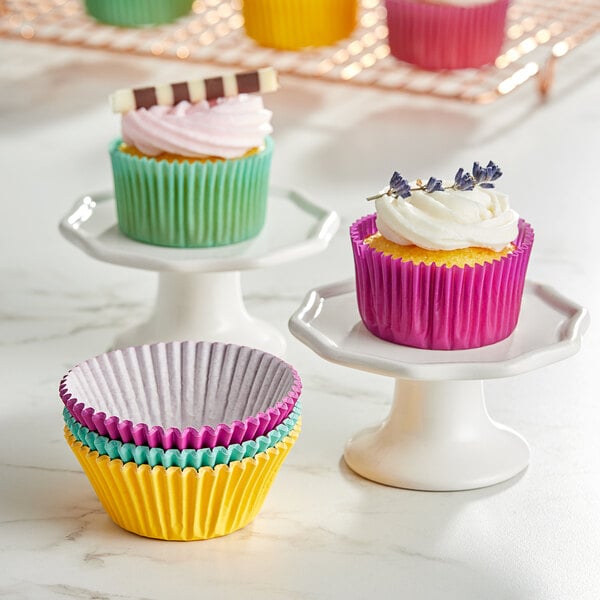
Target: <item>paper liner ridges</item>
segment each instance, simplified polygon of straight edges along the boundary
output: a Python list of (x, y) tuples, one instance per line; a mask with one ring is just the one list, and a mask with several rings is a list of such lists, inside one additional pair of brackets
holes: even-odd
[(156, 245), (175, 247), (215, 247), (237, 243), (256, 237), (263, 228), (266, 217), (269, 177), (273, 146), (272, 138), (266, 137), (264, 149), (248, 156), (235, 159), (169, 161), (131, 155), (120, 150), (121, 140), (115, 140), (110, 146), (118, 225), (123, 234), (135, 240)]
[(139, 465), (144, 464), (167, 467), (175, 466), (181, 468), (191, 467), (197, 469), (207, 466), (214, 467), (219, 464), (228, 464), (232, 462), (253, 456), (270, 448), (289, 435), (300, 419), (301, 409), (299, 400), (289, 417), (274, 429), (255, 439), (228, 446), (220, 446), (212, 449), (204, 448), (199, 450), (185, 449), (185, 450), (154, 448), (127, 443), (101, 436), (76, 421), (65, 408), (62, 413), (66, 426), (74, 437), (92, 451), (96, 451), (101, 455), (105, 455), (112, 459), (119, 459), (125, 463), (134, 462)]
[(301, 381), (295, 369), (277, 357), (256, 349), (214, 342), (168, 342), (141, 346), (109, 352), (79, 364), (64, 376), (59, 387), (59, 395), (72, 416), (91, 430), (109, 438), (151, 447), (186, 449), (214, 448), (251, 440), (273, 429), (288, 417), (301, 393)]
[(298, 437), (297, 429), (274, 447), (251, 458), (214, 468), (204, 467), (199, 470), (190, 468), (138, 466), (134, 463), (124, 463), (93, 452), (76, 440), (65, 427), (65, 438), (89, 479), (100, 501), (112, 520), (122, 528), (143, 536), (168, 540), (200, 540), (226, 535), (245, 526), (253, 520), (262, 506), (273, 481), (283, 461)]
[(134, 27), (144, 25), (169, 23), (180, 17), (190, 13), (194, 0), (85, 0), (86, 11), (99, 21), (108, 24), (126, 27)]
[(261, 45), (274, 48), (292, 50), (313, 46), (329, 45), (350, 35), (356, 26), (357, 22), (358, 2), (353, 0), (245, 0), (242, 7), (246, 34)]
[(397, 58), (430, 70), (480, 67), (493, 62), (500, 53), (503, 41), (508, 0), (499, 0), (467, 6), (459, 6), (434, 2), (421, 2), (413, 0), (386, 0), (387, 17), (390, 51)]

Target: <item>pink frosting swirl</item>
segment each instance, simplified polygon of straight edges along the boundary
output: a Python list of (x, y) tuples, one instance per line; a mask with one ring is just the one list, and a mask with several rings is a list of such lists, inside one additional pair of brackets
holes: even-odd
[(263, 106), (262, 97), (255, 95), (242, 94), (229, 98), (221, 98), (215, 103), (202, 102), (194, 104), (184, 101), (174, 106), (154, 106), (148, 109), (143, 108), (124, 114), (122, 120), (122, 139), (127, 144), (133, 146), (146, 155), (155, 156), (165, 152), (188, 157), (198, 157), (215, 156), (228, 159), (240, 157), (253, 148), (263, 146), (265, 137), (273, 131), (270, 122), (272, 113)]

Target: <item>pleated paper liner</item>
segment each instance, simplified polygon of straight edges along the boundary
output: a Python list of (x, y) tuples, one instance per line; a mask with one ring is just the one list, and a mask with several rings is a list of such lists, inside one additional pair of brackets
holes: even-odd
[(364, 243), (364, 239), (376, 232), (376, 214), (361, 218), (350, 229), (355, 265), (357, 302), (361, 318), (367, 329), (377, 337), (399, 344), (421, 348), (443, 350), (474, 348), (498, 342), (512, 333), (518, 322), (526, 272), (534, 237), (532, 227), (521, 219), (514, 251), (500, 259), (470, 267), (425, 265), (396, 259), (375, 250)]
[(155, 245), (175, 247), (213, 247), (234, 244), (256, 237), (263, 228), (266, 217), (269, 176), (273, 145), (271, 138), (266, 138), (264, 150), (236, 159), (168, 161), (136, 156), (120, 151), (121, 140), (114, 141), (110, 146), (118, 224), (123, 234), (138, 241)]
[(79, 422), (100, 435), (140, 446), (185, 449), (211, 448), (235, 444), (254, 439), (274, 429), (288, 417), (301, 394), (301, 381), (294, 368), (279, 358), (257, 349), (215, 342), (169, 342), (132, 347), (103, 354), (77, 365), (63, 377), (59, 389), (59, 395), (72, 416)]
[(246, 34), (262, 46), (286, 50), (294, 50), (314, 46), (326, 46), (348, 37), (354, 30), (357, 24), (358, 0), (244, 0), (242, 7)]
[(142, 536), (167, 540), (185, 541), (207, 539), (229, 534), (249, 524), (259, 512), (280, 466), (298, 437), (301, 426), (300, 420), (288, 437), (266, 451), (249, 458), (213, 468), (203, 467), (199, 469), (137, 465), (99, 455), (76, 440), (65, 426), (65, 438), (80, 463), (105, 510), (113, 521), (122, 528)]
[(391, 54), (399, 59), (429, 70), (475, 68), (492, 63), (500, 53), (505, 36), (505, 28), (508, 0), (497, 0), (465, 6), (414, 0), (386, 0), (388, 35)]
[(184, 450), (153, 448), (122, 442), (98, 435), (76, 421), (65, 408), (63, 412), (65, 423), (70, 432), (76, 439), (92, 451), (97, 451), (100, 456), (105, 455), (112, 459), (118, 459), (125, 463), (134, 462), (139, 465), (146, 464), (151, 466), (176, 467), (182, 468), (191, 467), (197, 469), (204, 467), (214, 467), (220, 464), (225, 464), (251, 457), (274, 446), (283, 439), (288, 436), (299, 420), (301, 412), (301, 403), (298, 401), (289, 417), (274, 429), (255, 439), (228, 446), (221, 446), (211, 449), (205, 448), (198, 450), (188, 449)]
[(193, 0), (85, 0), (86, 12), (100, 22), (107, 24), (125, 27), (137, 27), (147, 25), (155, 25), (169, 23), (191, 12)]

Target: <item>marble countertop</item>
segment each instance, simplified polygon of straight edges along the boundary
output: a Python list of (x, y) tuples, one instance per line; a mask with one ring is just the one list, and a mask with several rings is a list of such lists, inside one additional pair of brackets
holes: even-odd
[[(243, 272), (242, 283), (248, 311), (278, 328), (289, 342), (286, 356), (303, 378), (303, 431), (254, 523), (233, 535), (205, 542), (173, 543), (145, 539), (119, 529), (109, 520), (63, 438), (58, 383), (65, 371), (82, 360), (105, 351), (120, 332), (145, 318), (152, 306), (157, 284), (156, 274), (95, 261), (61, 238), (56, 226), (78, 196), (112, 187), (107, 145), (119, 132), (118, 119), (108, 110), (107, 97), (116, 88), (213, 72), (197, 66), (17, 41), (0, 41), (0, 172), (2, 179), (0, 258), (0, 356), (2, 388), (0, 418), (0, 598), (163, 599), (167, 598), (354, 599), (389, 598), (478, 600), (597, 599), (600, 595), (600, 426), (598, 366), (600, 341), (594, 319), (600, 312), (600, 272), (596, 265), (600, 205), (597, 178), (600, 149), (600, 44), (597, 38), (558, 63), (557, 85), (547, 102), (539, 102), (532, 84), (486, 107), (283, 77), (281, 90), (264, 101), (274, 112), (276, 151), (272, 172), (273, 184), (300, 189), (342, 216), (340, 229), (325, 252), (290, 264)], [(458, 166), (491, 159), (503, 165), (503, 185), (516, 209), (535, 226), (536, 238), (528, 278), (552, 286), (590, 310), (592, 322), (579, 353), (567, 360), (514, 377), (486, 381), (485, 390), (491, 416), (522, 433), (531, 446), (531, 465), (519, 476), (496, 486), (467, 492), (427, 493), (385, 487), (358, 477), (342, 462), (343, 445), (356, 431), (381, 421), (389, 410), (394, 380), (326, 362), (289, 334), (286, 323), (309, 289), (353, 276), (347, 225), (370, 210), (363, 199), (383, 186), (395, 168), (411, 174), (452, 174)]]

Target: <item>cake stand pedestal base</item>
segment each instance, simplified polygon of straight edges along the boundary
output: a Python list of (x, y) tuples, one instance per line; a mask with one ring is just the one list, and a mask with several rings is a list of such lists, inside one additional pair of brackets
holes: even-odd
[(286, 344), (283, 335), (270, 325), (249, 315), (244, 304), (241, 283), (241, 275), (239, 271), (194, 273), (160, 272), (157, 296), (153, 310), (147, 321), (122, 333), (114, 340), (113, 348), (121, 348), (165, 340), (204, 340), (228, 342), (235, 338), (237, 344), (258, 348), (276, 355), (284, 354)]
[(347, 280), (311, 290), (289, 321), (290, 330), (295, 336), (325, 359), (338, 364), (394, 378), (396, 382), (394, 396), (389, 415), (381, 425), (358, 432), (347, 443), (344, 454), (345, 461), (353, 471), (370, 480), (395, 487), (432, 491), (466, 490), (488, 486), (508, 480), (526, 468), (529, 461), (529, 446), (519, 434), (493, 421), (487, 412), (483, 389), (483, 380), (517, 375), (568, 358), (579, 350), (582, 336), (589, 323), (589, 316), (586, 309), (547, 286), (526, 281), (518, 326), (512, 334), (500, 342), (481, 348), (447, 351), (427, 350), (394, 344), (378, 338), (366, 329), (358, 312), (354, 281)]
[(254, 347), (279, 356), (285, 351), (285, 338), (275, 328), (249, 315), (244, 304), (241, 286), (241, 271), (283, 264), (323, 251), (327, 246), (338, 228), (340, 220), (337, 214), (318, 206), (300, 192), (283, 188), (270, 188), (265, 226), (257, 237), (238, 244), (212, 248), (173, 248), (141, 243), (127, 237), (120, 232), (117, 222), (115, 202), (111, 192), (81, 197), (58, 225), (66, 239), (94, 258), (117, 265), (158, 272), (158, 292), (151, 315), (145, 322), (118, 335), (112, 345), (114, 349), (165, 341), (184, 341), (193, 340), (216, 341)]
[(394, 398), (388, 418), (381, 425), (358, 432), (346, 445), (344, 458), (350, 468), (365, 478), (391, 486), (418, 490), (441, 491), (467, 490), (492, 485), (509, 479), (526, 468), (529, 461), (529, 446), (519, 434), (493, 421), (486, 410), (482, 381), (421, 381), (396, 379)]

